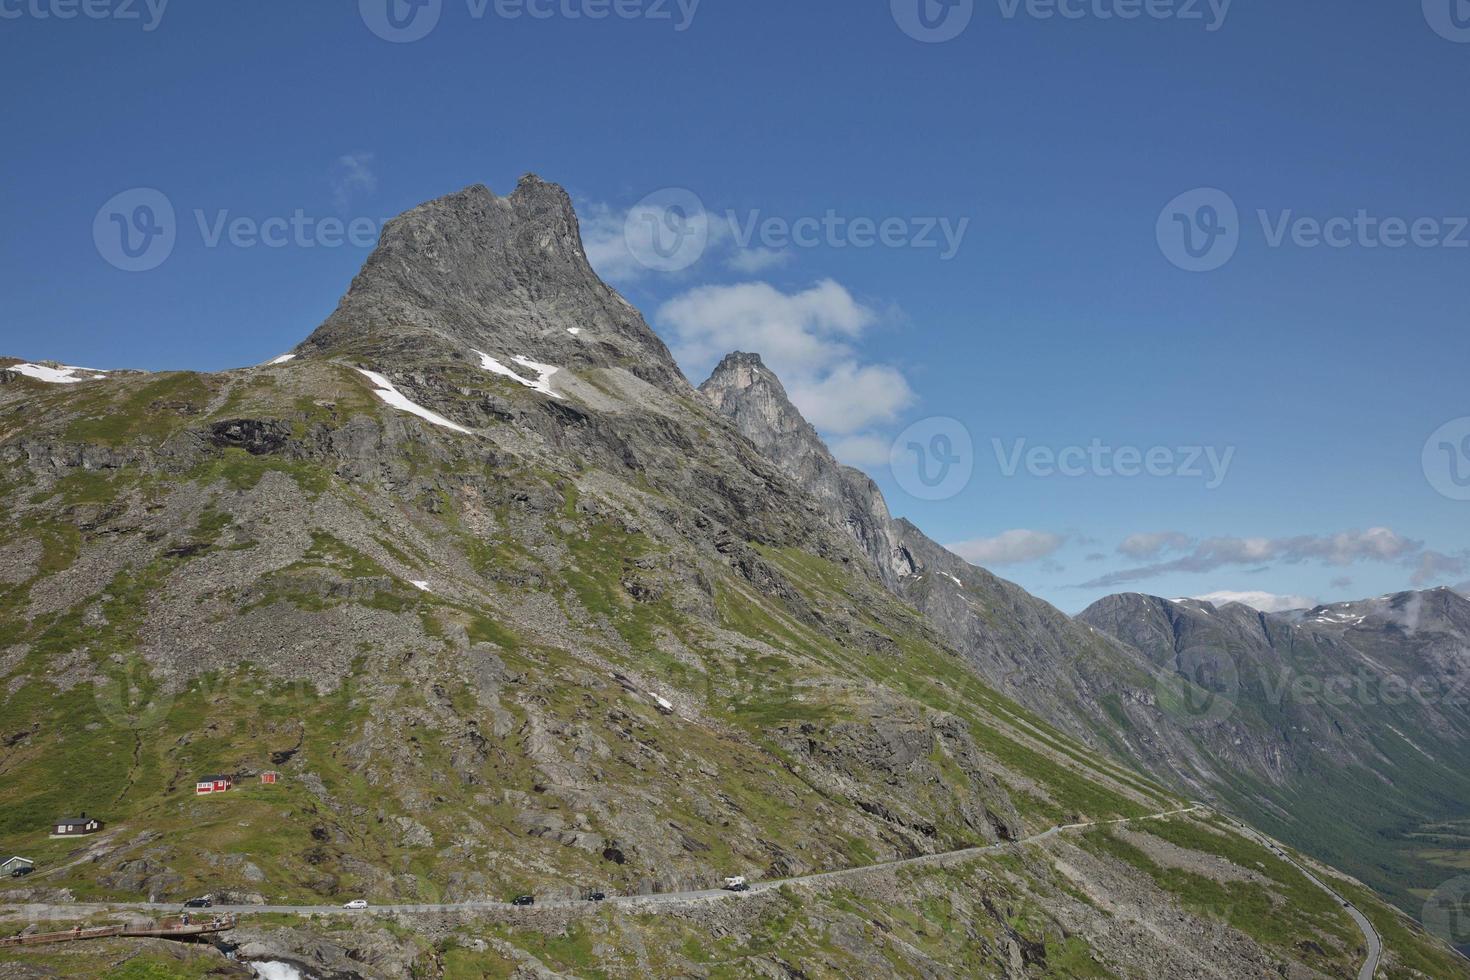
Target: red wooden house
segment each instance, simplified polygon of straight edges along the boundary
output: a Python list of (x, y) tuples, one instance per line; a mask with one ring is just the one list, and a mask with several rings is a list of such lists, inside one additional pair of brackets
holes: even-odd
[(273, 785), (279, 783), (279, 773), (274, 771), (266, 771), (261, 773), (260, 778), (261, 783), (267, 785)]
[(208, 795), (214, 793), (227, 792), (234, 788), (234, 780), (232, 776), (226, 775), (209, 775), (200, 777), (196, 782), (196, 795)]

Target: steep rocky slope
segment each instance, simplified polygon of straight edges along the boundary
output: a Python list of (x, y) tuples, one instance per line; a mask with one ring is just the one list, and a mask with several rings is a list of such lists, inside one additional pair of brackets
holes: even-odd
[[(590, 271), (565, 192), (530, 177), (507, 199), (473, 187), (397, 218), (334, 315), (285, 361), (221, 374), (100, 374), (59, 384), (0, 361), (0, 504), (10, 531), (0, 548), (0, 849), (35, 857), (38, 875), (0, 887), (0, 902), (36, 902), (59, 918), (72, 900), (173, 900), (205, 892), (242, 903), (455, 902), (705, 888), (729, 874), (792, 876), (1029, 837), (1061, 824), (1144, 818), (1182, 805), (1174, 794), (1059, 731), (982, 680), (949, 636), (903, 600), (935, 576), (872, 565), (866, 546), (688, 384), (639, 315)], [(322, 924), (260, 918), (250, 934), (260, 948), (348, 976), (543, 975), (857, 975), (1105, 976), (1344, 975), (1362, 961), (1362, 938), (1344, 912), (1260, 846), (1204, 813), (1080, 830), (957, 865), (881, 872), (840, 887), (796, 888), (669, 914), (521, 913)], [(1424, 975), (1457, 969), (1442, 948), (1405, 925), (1392, 962)], [(85, 843), (48, 838), (55, 817), (83, 809), (109, 825)], [(193, 783), (203, 772), (235, 773), (241, 790), (196, 798)], [(900, 524), (894, 540), (923, 564), (922, 542)], [(954, 574), (1004, 593), (982, 572), (957, 567)], [(20, 929), (34, 913), (11, 908), (0, 919)]]
[(816, 498), (828, 523), (860, 546), (892, 593), (914, 608), (990, 684), (1081, 741), (1167, 781), (1186, 793), (1210, 793), (1210, 764), (1180, 719), (1158, 704), (1158, 693), (1171, 685), (1171, 670), (1094, 626), (1074, 620), (1048, 604), (941, 547), (907, 520), (892, 519), (879, 489), (865, 474), (839, 464), (789, 399), (777, 377), (754, 354), (732, 354), (700, 389), (772, 462)]
[[(942, 548), (906, 521), (892, 519), (880, 491), (867, 476), (837, 462), (757, 355), (736, 353), (722, 363), (700, 389), (765, 455), (818, 501), (828, 522), (859, 546), (891, 592), (913, 607), (991, 684), (1069, 734), (1196, 798), (1221, 802), (1319, 856), (1368, 879), (1415, 913), (1463, 859), (1463, 822), (1470, 817), (1470, 780), (1451, 762), (1465, 753), (1470, 602), (1450, 590), (1398, 596), (1270, 618), (1247, 608), (1128, 595), (1105, 598), (1075, 620)], [(1369, 786), (1385, 790), (1371, 804), (1361, 801)]]

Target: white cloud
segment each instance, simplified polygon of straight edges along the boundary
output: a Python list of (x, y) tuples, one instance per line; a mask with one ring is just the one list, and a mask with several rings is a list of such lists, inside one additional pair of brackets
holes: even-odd
[(782, 265), (792, 258), (791, 251), (757, 247), (739, 249), (727, 261), (728, 267), (743, 274), (757, 274)]
[(614, 209), (604, 204), (592, 203), (578, 209), (585, 254), (595, 271), (604, 279), (616, 282), (633, 282), (656, 272), (665, 275), (685, 274), (708, 256), (723, 249), (731, 236), (728, 223), (700, 207), (681, 211), (682, 226), (677, 234), (660, 226), (670, 220), (670, 210), (661, 199), (645, 201), (626, 209)]
[(1182, 532), (1163, 532), (1134, 534), (1125, 539), (1118, 547), (1119, 552), (1137, 560), (1147, 560), (1155, 558), (1167, 551), (1182, 551), (1193, 545), (1193, 540)]
[(347, 210), (353, 197), (359, 193), (371, 194), (377, 190), (378, 180), (373, 168), (375, 154), (370, 152), (359, 152), (342, 155), (334, 166), (331, 181), (335, 202), (339, 210)]
[(1418, 556), (1416, 568), (1411, 580), (1412, 585), (1416, 588), (1431, 584), (1442, 583), (1450, 576), (1457, 577), (1464, 574), (1470, 567), (1470, 562), (1465, 554), (1455, 555), (1448, 555), (1432, 550), (1426, 550)]
[(725, 286), (704, 286), (687, 291), (664, 304), (657, 313), (658, 322), (672, 331), (672, 346), (680, 361), (697, 375), (705, 374), (724, 354), (737, 349), (760, 353), (768, 365), (787, 381), (786, 376), (817, 371), (852, 357), (851, 341), (876, 322), (877, 314), (834, 281), (824, 280), (805, 290), (787, 295), (764, 281)]
[[(903, 375), (894, 368), (880, 365), (859, 365), (853, 362), (839, 364), (819, 377), (811, 378), (795, 375), (787, 391), (798, 410), (820, 431), (846, 435), (880, 422), (889, 422), (913, 401), (913, 393)], [(889, 457), (885, 450), (883, 460)]]
[(1279, 595), (1262, 591), (1220, 591), (1192, 597), (1218, 605), (1233, 603), (1239, 603), (1267, 613), (1309, 608), (1315, 607), (1318, 603), (1316, 599), (1298, 595)]
[(1083, 584), (1087, 588), (1107, 588), (1175, 573), (1202, 573), (1233, 565), (1261, 565), (1272, 562), (1295, 564), (1313, 562), (1336, 567), (1345, 567), (1358, 562), (1394, 562), (1411, 561), (1422, 552), (1423, 543), (1405, 538), (1385, 526), (1362, 531), (1348, 531), (1326, 536), (1304, 535), (1286, 538), (1264, 538), (1215, 537), (1198, 542), (1189, 553), (1175, 559), (1111, 573)]
[(1021, 529), (1005, 531), (996, 537), (959, 542), (945, 546), (952, 552), (972, 563), (986, 567), (1031, 562), (1046, 558), (1058, 551), (1065, 542), (1065, 538), (1058, 534)]
[(891, 366), (860, 363), (855, 344), (865, 330), (879, 322), (879, 315), (834, 281), (824, 280), (807, 289), (788, 294), (764, 282), (694, 288), (665, 303), (655, 316), (681, 365), (691, 377), (704, 377), (719, 359), (732, 350), (756, 351), (782, 381), (797, 408), (821, 431), (849, 436), (873, 425), (890, 421), (915, 400), (904, 375)]
[(889, 464), (891, 443), (888, 439), (870, 434), (857, 434), (831, 439), (829, 447), (836, 458), (846, 465), (857, 467), (876, 467)]

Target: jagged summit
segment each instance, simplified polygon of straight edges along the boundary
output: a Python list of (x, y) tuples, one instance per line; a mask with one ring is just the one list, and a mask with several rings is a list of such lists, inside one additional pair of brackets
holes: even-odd
[(665, 345), (630, 304), (599, 279), (587, 260), (571, 199), (562, 187), (527, 174), (509, 196), (499, 197), (482, 184), (422, 204), (387, 223), (377, 246), (332, 315), (296, 351), (301, 354), (469, 357), (473, 348), (506, 360), (518, 356), (573, 369), (618, 365), (659, 386), (687, 391), (687, 384)]
[(880, 490), (867, 475), (837, 462), (815, 430), (790, 399), (778, 377), (765, 364), (758, 353), (736, 352), (727, 355), (700, 389), (719, 413), (727, 417), (763, 454), (818, 500), (827, 514), (852, 537), (871, 558), (880, 577), (890, 586), (915, 573), (915, 562), (901, 542)]
[(780, 447), (784, 458), (792, 454), (811, 464), (820, 462), (834, 468), (839, 466), (817, 433), (792, 402), (777, 375), (766, 366), (759, 354), (736, 351), (726, 356), (700, 388), (720, 413), (730, 417), (747, 437), (765, 452), (774, 447)]

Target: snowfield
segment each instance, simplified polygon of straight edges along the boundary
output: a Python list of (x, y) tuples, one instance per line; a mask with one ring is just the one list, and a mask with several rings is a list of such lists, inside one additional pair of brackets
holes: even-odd
[(49, 367), (45, 365), (32, 363), (21, 363), (6, 369), (43, 382), (57, 384), (73, 384), (93, 380), (104, 380), (108, 373), (95, 369), (69, 366)]
[(522, 385), (554, 398), (563, 398), (553, 391), (550, 384), (551, 377), (558, 372), (561, 368), (540, 363), (524, 356), (517, 356), (512, 359), (516, 364), (536, 373), (537, 378), (533, 380), (528, 379), (489, 355), (477, 350), (472, 351), (481, 358), (482, 368), (494, 374), (506, 377)]
[(459, 425), (436, 413), (413, 402), (401, 393), (381, 374), (363, 369), (357, 370), (376, 385), (375, 394), (384, 402), (397, 409), (422, 418), (436, 425), (465, 434), (472, 434), (471, 430)]

